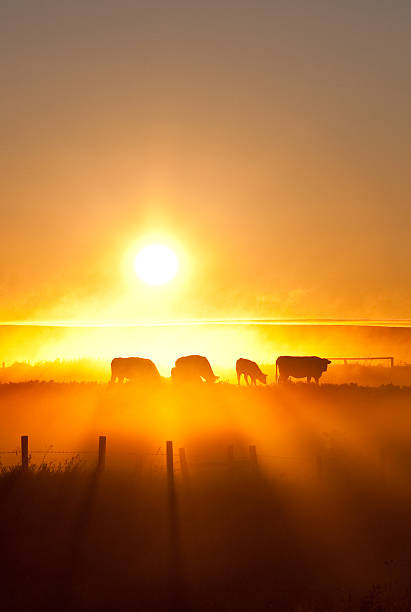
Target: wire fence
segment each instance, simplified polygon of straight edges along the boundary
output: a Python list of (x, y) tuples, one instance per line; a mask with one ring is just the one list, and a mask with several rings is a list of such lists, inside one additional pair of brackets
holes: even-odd
[[(309, 462), (301, 457), (277, 454), (257, 453), (256, 445), (249, 445), (247, 455), (243, 450), (241, 455), (235, 454), (233, 446), (228, 446), (224, 455), (214, 459), (208, 456), (195, 453), (189, 455), (187, 460), (185, 448), (180, 448), (175, 453), (173, 449), (173, 441), (167, 441), (165, 449), (161, 446), (152, 452), (144, 452), (112, 449), (109, 454), (111, 466), (122, 464), (123, 469), (127, 464), (131, 469), (145, 468), (157, 472), (178, 473), (187, 481), (191, 472), (204, 473), (205, 470), (227, 470), (233, 473), (237, 471), (246, 471), (257, 474), (263, 464), (276, 463), (278, 467), (284, 469), (287, 464), (289, 469), (297, 464), (308, 474), (319, 477), (322, 470), (322, 457), (315, 457)], [(53, 444), (44, 449), (29, 448), (29, 436), (21, 436), (20, 446), (12, 450), (0, 449), (0, 469), (6, 470), (18, 468), (24, 471), (34, 471), (48, 467), (52, 469), (64, 469), (64, 465), (95, 469), (102, 471), (106, 468), (107, 453), (106, 448), (107, 436), (99, 436), (97, 449), (75, 449), (65, 450), (55, 449)], [(132, 458), (132, 463), (125, 461)], [(66, 456), (65, 462), (60, 460)]]
[[(225, 448), (225, 452), (214, 458), (206, 454), (189, 453), (187, 457), (185, 448), (178, 448), (175, 453), (172, 441), (167, 441), (165, 446), (159, 446), (156, 450), (143, 452), (130, 450), (109, 449), (110, 467), (135, 471), (148, 469), (149, 473), (156, 472), (179, 473), (187, 481), (190, 473), (203, 474), (205, 470), (216, 470), (234, 473), (245, 472), (259, 474), (275, 471), (276, 477), (315, 479), (322, 479), (325, 474), (329, 474), (340, 463), (342, 458), (330, 448), (324, 446), (309, 453), (301, 453), (297, 455), (274, 453), (258, 453), (255, 445), (248, 445), (248, 453), (243, 446), (240, 454), (239, 448), (230, 445)], [(96, 449), (80, 449), (60, 450), (51, 445), (44, 449), (29, 448), (29, 436), (21, 436), (20, 446), (12, 450), (0, 449), (0, 473), (15, 468), (32, 472), (49, 467), (51, 471), (64, 471), (64, 465), (69, 468), (96, 469), (102, 471), (106, 468), (107, 448), (107, 436), (99, 436)], [(374, 467), (379, 467), (382, 475), (390, 464), (386, 452), (380, 452), (374, 459)], [(65, 462), (60, 460), (66, 456)], [(346, 457), (344, 463), (349, 464)]]
[[(65, 450), (55, 449), (53, 445), (45, 449), (32, 449), (28, 447), (28, 436), (22, 436), (21, 447), (13, 450), (0, 450), (0, 466), (8, 468), (16, 467), (20, 466), (25, 469), (48, 465), (52, 466), (58, 459), (60, 464), (63, 458), (66, 463), (69, 461), (80, 463), (84, 466), (97, 465), (101, 468), (105, 466), (106, 456), (105, 436), (99, 436), (99, 447), (93, 450), (89, 449), (75, 449)], [(130, 459), (143, 461), (147, 459), (164, 461), (164, 457), (166, 457), (166, 453), (161, 449), (154, 452), (145, 452), (116, 450), (110, 454), (111, 458), (118, 459)], [(40, 457), (40, 462), (36, 459)]]

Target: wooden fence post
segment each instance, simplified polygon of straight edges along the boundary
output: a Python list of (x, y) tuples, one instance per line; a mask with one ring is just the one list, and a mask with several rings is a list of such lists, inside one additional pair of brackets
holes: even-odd
[(98, 469), (99, 471), (103, 471), (105, 467), (106, 453), (106, 436), (99, 436), (99, 440), (98, 461)]
[(21, 443), (22, 469), (23, 471), (27, 471), (29, 466), (29, 462), (28, 443), (28, 437), (27, 435), (23, 435), (22, 437), (21, 435)]
[(252, 471), (255, 475), (258, 471), (258, 463), (256, 450), (256, 446), (254, 445), (250, 445), (249, 448), (250, 463)]
[(179, 455), (181, 471), (183, 480), (187, 485), (189, 482), (189, 473), (185, 450), (184, 448), (180, 448), (179, 451)]
[(173, 486), (174, 480), (174, 476), (173, 453), (173, 442), (171, 441), (167, 441), (166, 444), (166, 455), (167, 473), (167, 477), (169, 486)]

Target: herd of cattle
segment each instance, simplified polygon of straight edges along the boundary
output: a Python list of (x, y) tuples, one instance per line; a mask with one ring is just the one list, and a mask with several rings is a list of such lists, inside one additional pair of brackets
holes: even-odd
[[(309, 383), (313, 378), (317, 384), (322, 374), (331, 362), (329, 359), (315, 357), (279, 356), (276, 361), (276, 382), (287, 382), (290, 377), (297, 378), (306, 378)], [(148, 359), (138, 357), (114, 358), (111, 363), (111, 383), (117, 382), (122, 383), (125, 379), (153, 383), (160, 382), (161, 378), (158, 370), (154, 362)], [(215, 375), (207, 358), (199, 355), (189, 355), (177, 359), (171, 371), (171, 380), (176, 383), (195, 383), (199, 382), (214, 383), (219, 377)], [(267, 384), (267, 375), (263, 373), (257, 363), (248, 359), (241, 358), (236, 361), (236, 371), (239, 386), (242, 375), (247, 385), (256, 385), (258, 380), (263, 384)]]

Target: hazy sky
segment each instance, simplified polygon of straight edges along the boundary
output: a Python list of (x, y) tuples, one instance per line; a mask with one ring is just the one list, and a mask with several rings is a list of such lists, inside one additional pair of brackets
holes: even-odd
[[(129, 0), (3, 0), (0, 4), (1, 127), (0, 152), (1, 217), (0, 320), (33, 319), (122, 319), (237, 316), (280, 317), (411, 318), (411, 70), (411, 2), (403, 0), (310, 1), (304, 0), (145, 1)], [(147, 289), (134, 277), (130, 255), (148, 237), (165, 239), (177, 249), (183, 261), (181, 279), (161, 289)]]

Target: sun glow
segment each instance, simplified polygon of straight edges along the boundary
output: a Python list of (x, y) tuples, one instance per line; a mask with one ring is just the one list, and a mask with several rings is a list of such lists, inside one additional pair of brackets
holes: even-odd
[(138, 277), (147, 284), (155, 286), (162, 285), (170, 281), (176, 276), (178, 269), (178, 259), (175, 253), (167, 246), (160, 244), (152, 244), (143, 248), (137, 255), (135, 259), (135, 270)]

